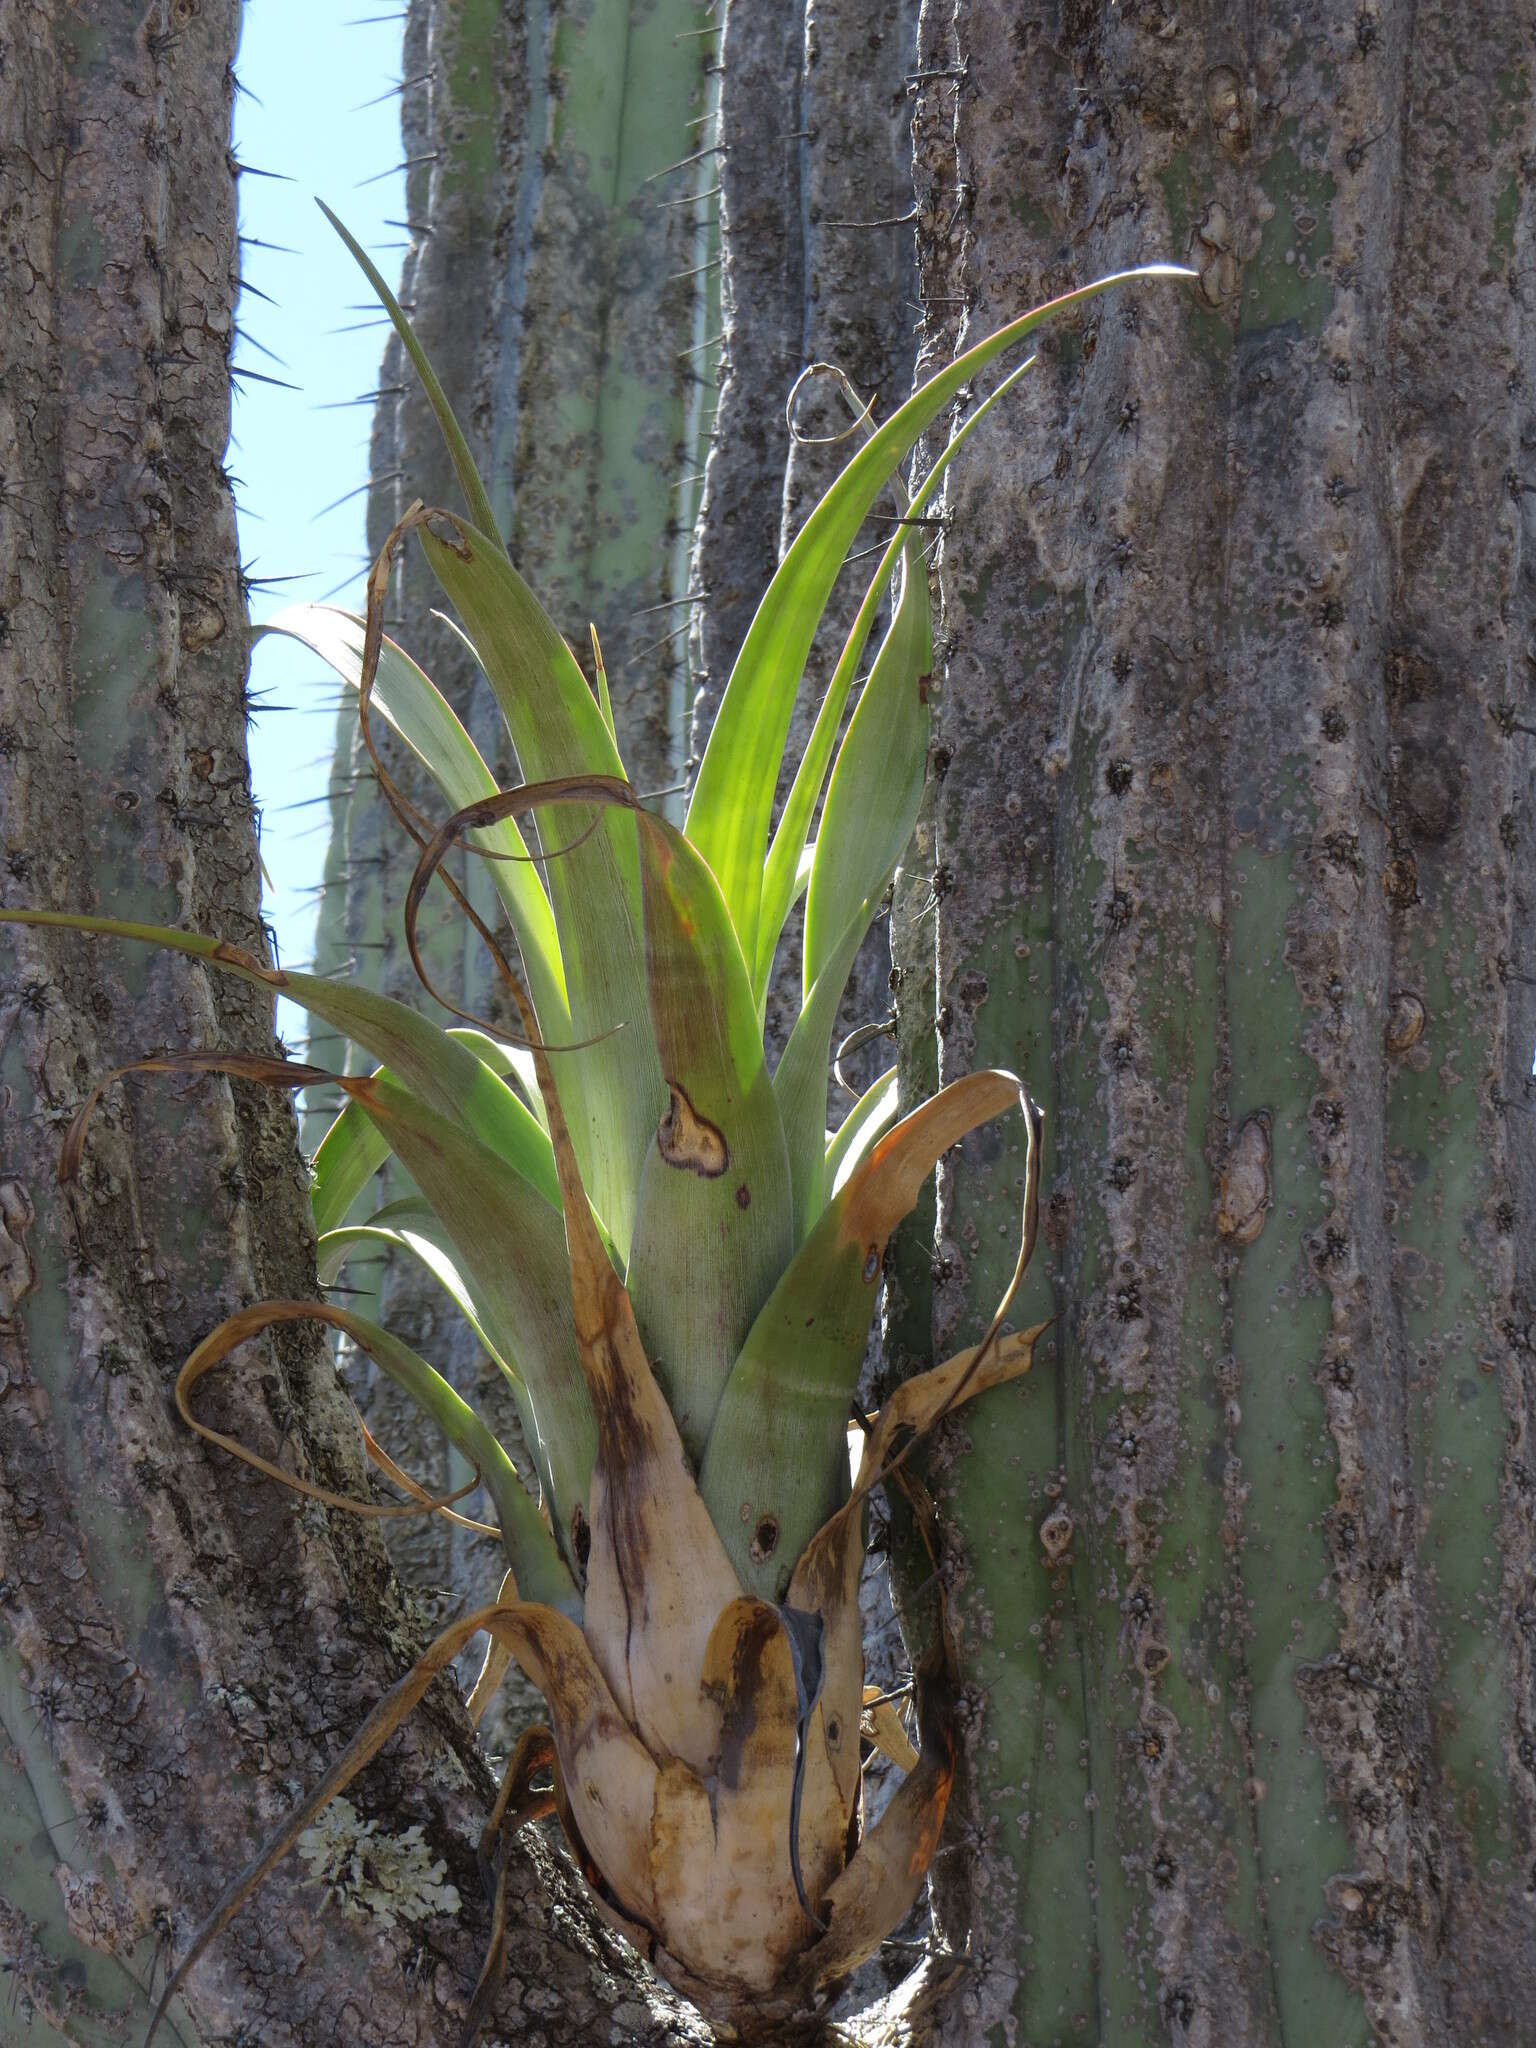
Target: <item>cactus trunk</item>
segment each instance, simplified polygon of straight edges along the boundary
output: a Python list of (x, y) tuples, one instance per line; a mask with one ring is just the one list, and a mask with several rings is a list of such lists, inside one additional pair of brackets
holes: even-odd
[[(271, 1000), (249, 986), (158, 955), (102, 957), (77, 937), (7, 930), (0, 948), (0, 1730), (0, 2034), (9, 2041), (97, 2048), (143, 2036), (157, 1987), (213, 1863), (237, 1863), (286, 1797), (286, 1778), (320, 1770), (359, 1690), (389, 1682), (381, 1638), (402, 1621), (381, 1544), (293, 1513), (266, 1488), (192, 1460), (167, 1396), (176, 1361), (211, 1321), (254, 1293), (304, 1291), (314, 1274), (307, 1187), (284, 1106), (214, 1080), (184, 1094), (114, 1090), (97, 1171), (69, 1195), (57, 1183), (59, 1137), (89, 1072), (112, 1063), (112, 1046), (202, 1042), (272, 1051)], [(237, 285), (235, 176), (227, 153), (238, 9), (228, 0), (173, 12), (155, 3), (85, 10), (62, 4), (0, 8), (0, 114), (13, 259), (0, 284), (0, 885), (5, 902), (119, 903), (138, 915), (217, 929), (259, 951), (259, 878), (245, 754), (246, 615), (225, 457), (231, 411), (227, 351)], [(359, 1920), (333, 1915), (321, 1952), (303, 1932), (317, 1894), (263, 1918), (174, 2011), (178, 2041), (347, 2039), (377, 1939)], [(322, 1346), (306, 1338), (271, 1346), (225, 1423), (341, 1488), (363, 1479), (352, 1421)], [(423, 1862), (476, 1824), (471, 1782), (448, 1742), (426, 1737)], [(373, 2022), (401, 2038), (440, 2024), (436, 1993), (396, 1972), (367, 1992)], [(552, 1952), (530, 1974), (550, 1983), (561, 1966)], [(476, 1962), (446, 1921), (468, 1979)]]
[[(947, 640), (928, 842), (896, 905), (904, 1085), (914, 1092), (988, 1061), (1028, 1074), (1046, 1108), (1047, 1243), (1021, 1313), (1057, 1316), (1049, 1369), (964, 1420), (971, 1453), (936, 1480), (957, 1529), (978, 1720), (969, 1762), (970, 1849), (945, 1858), (940, 1914), (974, 1961), (941, 2038), (1242, 2043), (1519, 2041), (1529, 2029), (1532, 1776), (1529, 1292), (1532, 1012), (1519, 916), (1531, 830), (1524, 466), (1529, 54), (1507, 9), (1262, 13), (1245, 38), (1224, 9), (1045, 11), (1022, 43), (1013, 6), (950, 0), (924, 8), (923, 70), (915, 125), (919, 188), (966, 195), (920, 226), (924, 298), (952, 309), (937, 352), (1066, 279), (1165, 252), (1202, 273), (1189, 296), (1097, 308), (1045, 346), (1032, 388), (955, 480), (940, 573)], [(1012, 1254), (997, 1232), (1019, 1169), (1007, 1146), (945, 1166), (933, 1241), (907, 1240), (890, 1334), (913, 1365), (977, 1328)]]

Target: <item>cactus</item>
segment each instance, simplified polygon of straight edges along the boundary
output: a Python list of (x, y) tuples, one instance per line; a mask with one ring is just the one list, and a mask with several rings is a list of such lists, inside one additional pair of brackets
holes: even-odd
[[(954, 475), (940, 577), (950, 662), (936, 695), (935, 746), (946, 770), (896, 915), (904, 1089), (995, 1060), (1043, 1076), (1045, 1229), (1023, 1314), (1058, 1317), (1026, 1395), (1001, 1389), (963, 1421), (969, 1453), (932, 1480), (951, 1518), (975, 1719), (958, 1796), (972, 1853), (942, 1862), (941, 1920), (971, 1939), (971, 1968), (938, 2022), (945, 2041), (1278, 2043), (1526, 2039), (1529, 2021), (1532, 1807), (1526, 1367), (1530, 1020), (1518, 921), (1528, 827), (1528, 674), (1500, 637), (1524, 611), (1521, 525), (1500, 477), (1520, 473), (1519, 135), (1529, 115), (1528, 59), (1504, 17), (1424, 17), (1396, 41), (1366, 8), (1337, 43), (1322, 14), (1278, 15), (1240, 48), (1219, 8), (1181, 10), (1173, 67), (1156, 18), (1090, 8), (1054, 51), (1018, 49), (1011, 6), (926, 7), (917, 151), (934, 185), (970, 184), (976, 204), (919, 229), (925, 297), (958, 307), (947, 343), (1073, 268), (1113, 262), (1122, 225), (1070, 90), (1089, 63), (1121, 192), (1134, 190), (1199, 282), (1058, 332), (1026, 400)], [(895, 1365), (968, 1340), (1008, 1259), (994, 1225), (1020, 1167), (1007, 1146), (945, 1166), (935, 1227), (898, 1253)], [(1455, 75), (1436, 120), (1382, 149), (1414, 80)], [(1450, 356), (1435, 343), (1432, 304), (1456, 308)], [(1054, 476), (1019, 448), (1059, 449)]]

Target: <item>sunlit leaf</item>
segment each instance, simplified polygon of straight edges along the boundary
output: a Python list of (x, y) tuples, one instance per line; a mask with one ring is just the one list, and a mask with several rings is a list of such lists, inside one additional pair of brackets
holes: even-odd
[[(439, 691), (409, 657), (386, 637), (383, 641), (371, 693), (371, 706), (396, 732), (428, 770), (451, 810), (457, 810), (499, 788), (470, 736)], [(570, 1035), (564, 976), (553, 913), (538, 871), (513, 820), (505, 820), (468, 840), (470, 845), (500, 857), (487, 861), (490, 880), (505, 904), (515, 929), (536, 1010), (546, 1036), (557, 1043)], [(254, 631), (291, 638), (311, 648), (353, 690), (361, 683), (365, 631), (361, 618), (329, 605), (303, 604), (282, 610)]]
[(852, 1107), (827, 1149), (825, 1161), (825, 1184), (829, 1194), (835, 1195), (866, 1156), (869, 1149), (897, 1118), (899, 1103), (898, 1070), (893, 1068), (873, 1083)]
[[(323, 1233), (341, 1226), (364, 1187), (389, 1156), (386, 1141), (358, 1103), (347, 1101), (320, 1141), (312, 1162), (313, 1179), (311, 1196), (317, 1231)], [(559, 1196), (552, 1155), (542, 1124), (522, 1100), (513, 1099), (527, 1121), (521, 1123), (514, 1110), (494, 1125), (503, 1155), (552, 1206), (558, 1206)], [(528, 1054), (470, 1028), (450, 1028), (446, 1036), (469, 1049), (495, 1075), (517, 1072), (521, 1080)]]
[(790, 1165), (774, 1089), (767, 1072), (748, 972), (713, 877), (679, 832), (647, 813), (640, 820), (646, 978), (656, 1039), (671, 1105), (647, 1149), (627, 1278), (637, 1321), (690, 1457), (701, 1458), (719, 1398), (746, 1334), (793, 1250)]
[(477, 468), (440, 383), (407, 318), (385, 279), (360, 245), (323, 200), (316, 203), (355, 259), (386, 311), (426, 393), (465, 498), (471, 522), (489, 536), (497, 533), (495, 514)]
[(745, 1590), (774, 1601), (782, 1598), (802, 1549), (848, 1493), (845, 1425), (867, 1342), (888, 1235), (910, 1210), (939, 1156), (968, 1131), (1019, 1103), (1019, 1085), (1012, 1075), (990, 1069), (955, 1082), (903, 1119), (875, 1145), (800, 1248), (749, 1334), (720, 1404), (700, 1474), (699, 1487)]
[[(540, 834), (564, 966), (572, 1037), (597, 1041), (567, 1058), (566, 1101), (585, 1182), (621, 1253), (629, 1254), (641, 1160), (667, 1100), (653, 1043), (641, 952), (639, 876), (633, 823), (575, 808), (546, 823)], [(464, 621), (506, 719), (523, 775), (531, 784), (583, 774), (622, 778), (623, 768), (599, 706), (567, 645), (503, 553), (462, 523), (442, 515), (419, 530), (433, 572)]]
[(866, 514), (910, 447), (958, 390), (990, 362), (1042, 324), (1114, 285), (1131, 279), (1184, 274), (1165, 264), (1117, 274), (1032, 310), (985, 339), (932, 378), (887, 421), (855, 455), (803, 525), (760, 604), (734, 667), (702, 760), (687, 820), (688, 835), (715, 871), (747, 959), (758, 959), (759, 912), (768, 824), (792, 709), (814, 636), (843, 563)]
[[(805, 888), (816, 843), (807, 837), (826, 777), (852, 684), (877, 612), (886, 599), (899, 562), (903, 567), (903, 593), (926, 569), (909, 534), (899, 527), (887, 546), (854, 621), (814, 723), (770, 847), (763, 876), (755, 981), (760, 1008), (763, 1002), (785, 920), (795, 898)], [(1034, 363), (1032, 356), (1004, 378), (952, 434), (912, 498), (907, 518), (917, 520), (932, 500), (950, 462), (997, 403), (1013, 389)], [(874, 783), (863, 791), (864, 802), (880, 807), (887, 792)], [(820, 966), (806, 975), (807, 985), (816, 979)], [(902, 635), (911, 638), (912, 613)], [(925, 658), (915, 672), (922, 674), (929, 661)], [(833, 914), (831, 930), (842, 929)]]

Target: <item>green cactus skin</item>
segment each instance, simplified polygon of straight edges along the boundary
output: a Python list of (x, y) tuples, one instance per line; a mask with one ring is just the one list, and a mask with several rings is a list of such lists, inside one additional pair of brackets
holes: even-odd
[[(936, 354), (1045, 290), (1129, 257), (1188, 258), (1195, 288), (1111, 309), (1043, 351), (1036, 387), (954, 475), (940, 574), (949, 660), (937, 701), (931, 834), (896, 908), (904, 1087), (917, 1087), (930, 1015), (941, 1078), (986, 1061), (1019, 1066), (1046, 1109), (1044, 1259), (1015, 1315), (1059, 1317), (1031, 1381), (988, 1397), (928, 1467), (950, 1517), (978, 1712), (955, 1850), (935, 1887), (942, 1922), (971, 1936), (971, 1968), (934, 2025), (945, 2043), (1194, 2040), (1253, 2044), (1523, 2038), (1536, 1970), (1521, 1893), (1533, 1863), (1527, 1208), (1536, 1172), (1524, 1092), (1532, 1037), (1517, 893), (1529, 824), (1527, 626), (1510, 391), (1529, 325), (1510, 289), (1522, 228), (1509, 171), (1528, 113), (1529, 61), (1490, 14), (1437, 127), (1383, 164), (1369, 141), (1464, 42), (1469, 23), (1426, 14), (1390, 50), (1364, 15), (1341, 43), (1317, 14), (1272, 19), (1236, 54), (1215, 8), (1180, 14), (1178, 80), (1160, 64), (1152, 30), (1099, 9), (1021, 57), (1002, 4), (925, 7), (919, 69), (967, 66), (964, 89), (927, 85), (914, 122), (919, 191), (970, 189), (963, 234), (920, 223), (922, 275)], [(969, 1142), (942, 1176), (934, 1237), (908, 1237), (889, 1326), (895, 1370), (973, 1339), (1007, 1280), (1014, 1153)], [(1091, 47), (1098, 81), (1167, 81), (1159, 111), (1114, 116), (1114, 173), (1101, 182), (1068, 107), (1072, 63)], [(1157, 194), (1127, 241), (1108, 194)], [(1450, 353), (1434, 346), (1434, 306), (1455, 309)]]

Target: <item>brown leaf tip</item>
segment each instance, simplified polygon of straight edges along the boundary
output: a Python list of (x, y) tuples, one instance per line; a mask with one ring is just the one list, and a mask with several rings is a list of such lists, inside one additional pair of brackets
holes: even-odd
[(210, 957), (223, 964), (229, 965), (258, 977), (270, 986), (281, 987), (288, 985), (288, 977), (282, 970), (266, 965), (245, 949), (231, 942), (221, 941), (214, 947)]
[(687, 1094), (675, 1081), (669, 1081), (670, 1105), (657, 1129), (657, 1142), (660, 1155), (667, 1164), (712, 1179), (723, 1175), (729, 1165), (730, 1153), (724, 1135), (717, 1126), (697, 1112)]

